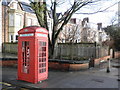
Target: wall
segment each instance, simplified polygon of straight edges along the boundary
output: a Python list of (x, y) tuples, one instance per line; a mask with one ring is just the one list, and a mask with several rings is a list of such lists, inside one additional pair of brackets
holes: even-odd
[[(3, 1), (0, 1), (0, 36), (2, 36), (2, 7), (1, 2)], [(2, 38), (0, 38), (0, 52), (2, 52)]]
[(5, 48), (4, 52), (17, 54), (18, 46), (17, 44), (13, 44), (7, 43), (2, 45), (6, 46), (5, 47)]

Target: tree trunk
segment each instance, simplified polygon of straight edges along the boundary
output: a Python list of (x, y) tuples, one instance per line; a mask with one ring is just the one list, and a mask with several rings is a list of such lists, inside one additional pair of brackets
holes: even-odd
[(52, 59), (54, 58), (54, 55), (55, 45), (57, 41), (58, 35), (56, 38), (52, 38), (51, 42), (49, 37), (49, 58)]
[(49, 59), (53, 59), (54, 57), (54, 46), (56, 45), (50, 45), (49, 43)]

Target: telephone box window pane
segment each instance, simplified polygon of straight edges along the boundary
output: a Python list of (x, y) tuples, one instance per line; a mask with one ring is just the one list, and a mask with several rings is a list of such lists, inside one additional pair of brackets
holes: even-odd
[(30, 58), (30, 54), (29, 41), (23, 41), (22, 44), (22, 51), (23, 65), (23, 73), (27, 73), (28, 75), (29, 71), (29, 64)]
[(45, 43), (44, 41), (43, 46), (46, 46), (46, 42)]
[(39, 62), (42, 62), (42, 58), (39, 58)]
[(42, 53), (39, 53), (39, 57), (42, 57)]
[(42, 47), (42, 51), (46, 51), (46, 47)]
[(46, 58), (44, 58), (43, 57), (42, 62), (46, 62)]

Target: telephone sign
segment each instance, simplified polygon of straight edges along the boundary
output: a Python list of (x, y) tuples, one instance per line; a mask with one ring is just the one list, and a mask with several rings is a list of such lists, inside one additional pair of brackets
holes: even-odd
[(18, 80), (22, 80), (34, 83), (36, 83), (40, 81), (44, 80), (48, 78), (48, 36), (47, 38), (48, 34), (48, 31), (44, 28), (36, 26), (29, 26), (31, 27), (27, 27), (22, 29), (18, 31), (19, 36), (18, 39)]

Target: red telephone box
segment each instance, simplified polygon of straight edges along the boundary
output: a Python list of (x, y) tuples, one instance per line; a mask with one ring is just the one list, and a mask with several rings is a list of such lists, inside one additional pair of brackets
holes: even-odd
[(48, 78), (48, 31), (44, 28), (36, 26), (29, 26), (31, 27), (27, 27), (22, 29), (18, 31), (19, 36), (18, 39), (18, 80), (22, 80), (34, 83), (36, 83), (40, 81), (44, 80)]

